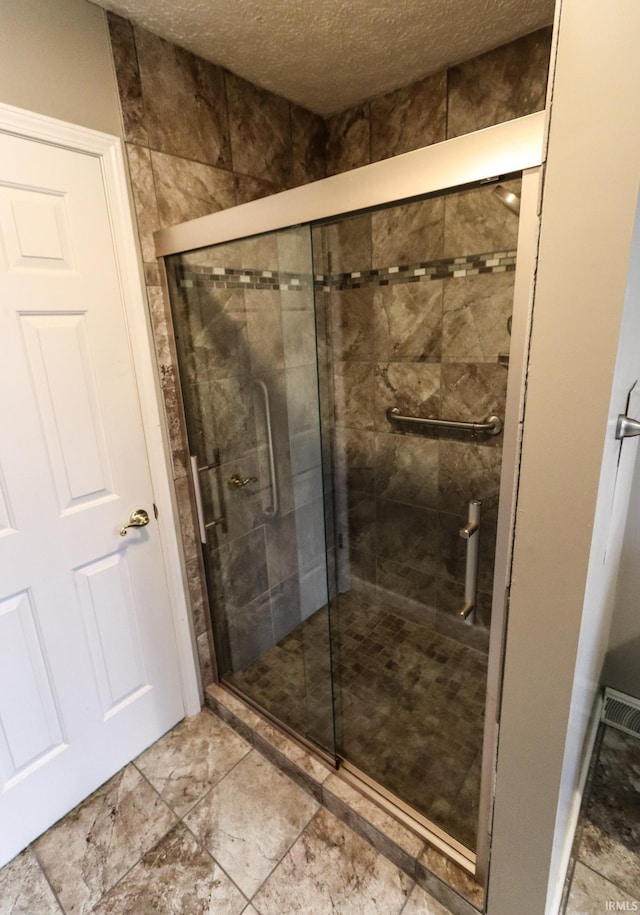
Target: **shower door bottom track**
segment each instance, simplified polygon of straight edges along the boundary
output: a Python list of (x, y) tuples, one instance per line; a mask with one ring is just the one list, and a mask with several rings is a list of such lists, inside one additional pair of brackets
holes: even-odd
[(339, 771), (343, 779), (373, 801), (384, 810), (470, 874), (474, 877), (476, 869), (476, 855), (429, 820), (348, 761), (339, 757)]

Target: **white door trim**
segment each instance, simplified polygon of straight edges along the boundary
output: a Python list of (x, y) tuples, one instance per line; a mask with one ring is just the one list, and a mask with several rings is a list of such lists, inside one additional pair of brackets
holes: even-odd
[(0, 132), (7, 133), (93, 155), (100, 159), (113, 235), (118, 269), (138, 391), (154, 496), (159, 511), (158, 524), (176, 641), (185, 714), (192, 715), (201, 709), (202, 691), (196, 660), (196, 649), (182, 569), (181, 550), (177, 532), (180, 528), (173, 509), (171, 478), (167, 462), (163, 413), (158, 399), (152, 341), (147, 320), (143, 278), (132, 219), (132, 213), (121, 139), (117, 137), (0, 103)]

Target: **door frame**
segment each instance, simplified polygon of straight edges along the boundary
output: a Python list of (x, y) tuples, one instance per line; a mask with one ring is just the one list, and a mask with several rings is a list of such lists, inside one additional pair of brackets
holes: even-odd
[(175, 638), (183, 702), (186, 716), (196, 714), (202, 706), (202, 689), (196, 661), (196, 649), (183, 571), (178, 521), (174, 511), (172, 495), (173, 486), (167, 462), (165, 421), (158, 396), (152, 338), (148, 321), (142, 268), (132, 216), (132, 208), (122, 140), (118, 137), (5, 104), (0, 102), (0, 132), (94, 156), (100, 161), (130, 348), (155, 503), (158, 508), (158, 528)]

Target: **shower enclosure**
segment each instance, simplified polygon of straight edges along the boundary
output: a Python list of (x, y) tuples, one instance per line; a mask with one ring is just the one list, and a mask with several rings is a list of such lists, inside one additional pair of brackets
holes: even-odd
[[(541, 134), (541, 118), (533, 116), (159, 233), (170, 298), (218, 672), (221, 681), (338, 765), (342, 765), (469, 868), (481, 871), (487, 843), (500, 661), (526, 341), (526, 291), (532, 270), (532, 242), (518, 238), (517, 200), (533, 226)], [(514, 315), (515, 275), (524, 291)]]

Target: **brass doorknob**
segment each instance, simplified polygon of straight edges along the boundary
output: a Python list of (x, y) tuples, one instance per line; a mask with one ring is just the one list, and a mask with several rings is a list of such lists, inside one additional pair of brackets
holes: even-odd
[(121, 528), (120, 533), (121, 536), (126, 536), (128, 527), (142, 527), (148, 525), (150, 520), (147, 512), (143, 509), (137, 509), (132, 512), (126, 525)]

